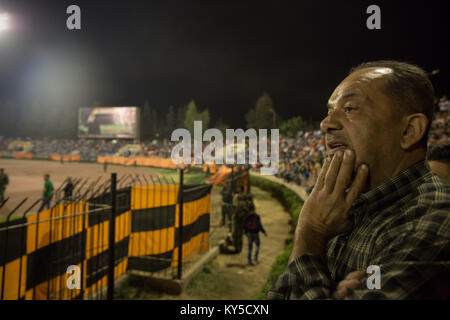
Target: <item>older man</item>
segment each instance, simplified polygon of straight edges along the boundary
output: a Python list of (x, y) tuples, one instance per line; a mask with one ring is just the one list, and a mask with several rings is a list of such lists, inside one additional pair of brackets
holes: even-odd
[(269, 290), (267, 296), (271, 299), (395, 299), (448, 298), (448, 282), (438, 280), (448, 276), (450, 268), (450, 186), (431, 172), (426, 160), (426, 142), (433, 111), (434, 90), (425, 72), (416, 66), (395, 61), (377, 61), (363, 64), (353, 69), (334, 91), (328, 102), (328, 116), (320, 123), (325, 136), (328, 155), (315, 186), (300, 213), (288, 267)]

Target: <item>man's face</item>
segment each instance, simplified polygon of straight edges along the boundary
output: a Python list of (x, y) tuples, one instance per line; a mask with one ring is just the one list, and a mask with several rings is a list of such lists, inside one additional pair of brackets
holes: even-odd
[(334, 91), (328, 101), (328, 116), (321, 122), (321, 128), (325, 134), (326, 151), (332, 157), (337, 151), (349, 148), (354, 151), (356, 156), (355, 169), (364, 162), (369, 166), (371, 176), (378, 174), (383, 171), (383, 166), (390, 165), (398, 147), (399, 139), (401, 135), (399, 123), (400, 119), (394, 111), (395, 106), (392, 100), (384, 94), (383, 85), (392, 70), (387, 68), (369, 68), (354, 72), (344, 79)]

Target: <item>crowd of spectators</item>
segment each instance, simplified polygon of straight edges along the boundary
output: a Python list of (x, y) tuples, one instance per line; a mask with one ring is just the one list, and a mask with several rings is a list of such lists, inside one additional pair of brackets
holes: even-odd
[[(323, 132), (317, 131), (300, 132), (294, 137), (280, 137), (280, 158), (277, 176), (290, 183), (295, 183), (305, 188), (308, 193), (312, 190), (326, 154), (325, 141)], [(80, 154), (82, 160), (92, 160), (99, 156), (108, 156), (112, 155), (131, 156), (130, 152), (126, 151), (119, 154), (120, 149), (131, 142), (124, 140), (97, 140), (79, 139), (75, 140), (65, 139), (56, 140), (27, 138), (23, 139), (0, 137), (0, 151), (20, 152), (24, 151), (20, 145), (16, 146), (14, 150), (7, 150), (12, 142), (19, 140), (31, 143), (32, 149), (27, 151), (35, 155), (45, 156), (49, 154)], [(436, 102), (436, 110), (429, 136), (429, 148), (438, 145), (450, 144), (450, 101), (444, 96)], [(162, 141), (140, 141), (141, 148), (140, 155), (170, 158), (174, 143), (166, 140)]]
[(282, 178), (287, 182), (292, 182), (304, 187), (308, 193), (311, 190), (315, 183), (323, 161), (326, 155), (326, 151), (324, 141), (324, 134), (319, 129), (318, 131), (308, 132), (299, 132), (295, 138), (287, 138), (285, 137), (280, 139), (280, 163), (277, 175)]
[[(59, 154), (68, 155), (66, 154), (80, 155), (82, 160), (90, 160), (95, 159), (99, 156), (110, 156), (114, 155), (129, 156), (132, 154), (126, 151), (120, 152), (122, 148), (129, 144), (134, 143), (126, 140), (78, 139), (77, 140), (69, 139), (46, 139), (20, 138), (4, 137), (0, 136), (0, 152), (6, 154), (16, 152), (31, 152), (35, 158), (41, 157), (46, 158), (50, 154)], [(148, 155), (166, 158), (170, 157), (172, 146), (171, 142), (153, 140), (155, 141), (143, 141), (139, 143), (141, 146), (141, 152), (137, 155)]]
[(436, 107), (436, 111), (434, 119), (432, 123), (428, 142), (430, 148), (436, 145), (445, 145), (450, 143), (450, 125), (449, 127), (450, 119), (450, 102), (447, 97), (448, 96), (443, 96), (437, 103)]
[[(125, 140), (79, 139), (75, 140), (69, 139), (51, 139), (13, 138), (0, 136), (0, 152), (30, 152), (37, 157), (46, 157), (50, 154), (79, 154), (83, 160), (96, 159), (97, 156), (110, 156), (115, 155), (128, 157), (132, 155), (128, 150), (122, 151), (120, 150), (127, 145), (140, 145), (140, 149), (139, 153), (134, 155), (143, 156), (148, 156), (164, 158), (170, 158), (173, 147), (177, 142), (171, 142), (166, 139), (162, 140), (148, 140), (135, 143), (129, 140)], [(11, 144), (18, 141), (30, 143), (32, 147), (29, 151), (21, 144)], [(207, 147), (208, 142), (203, 142), (203, 149)]]
[(172, 148), (174, 144), (170, 141), (164, 140), (162, 142), (157, 140), (153, 140), (152, 142), (148, 141), (142, 143), (144, 154), (162, 158), (170, 158), (171, 156)]

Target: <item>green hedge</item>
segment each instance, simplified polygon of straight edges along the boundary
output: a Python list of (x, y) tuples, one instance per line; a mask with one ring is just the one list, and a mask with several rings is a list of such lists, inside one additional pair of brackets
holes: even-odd
[[(268, 180), (264, 178), (252, 175), (250, 178), (251, 185), (259, 188), (270, 193), (273, 197), (279, 201), (292, 217), (292, 223), (295, 231), (296, 225), (301, 208), (303, 204), (303, 201), (299, 195), (285, 186), (281, 184)], [(288, 261), (292, 248), (292, 243), (289, 243), (281, 253), (279, 254), (271, 268), (268, 279), (261, 291), (254, 299), (261, 300), (265, 299), (267, 291), (281, 274), (283, 273), (287, 266)]]

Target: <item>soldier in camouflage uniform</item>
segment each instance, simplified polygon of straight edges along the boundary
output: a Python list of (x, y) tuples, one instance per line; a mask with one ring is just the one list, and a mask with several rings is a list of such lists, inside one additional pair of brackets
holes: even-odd
[[(239, 230), (238, 230), (240, 211), (237, 216), (237, 211), (242, 209), (239, 198), (242, 196), (240, 195), (241, 189), (237, 189), (239, 190), (234, 192), (231, 198), (232, 201), (228, 208), (228, 216), (231, 221), (230, 226), (230, 232), (225, 239), (225, 243), (223, 248), (221, 248), (221, 252), (228, 253), (237, 253), (239, 252), (236, 247), (236, 241), (239, 247), (239, 244), (238, 238), (239, 234)], [(231, 246), (234, 249), (230, 249)]]
[[(222, 196), (222, 217), (221, 224), (222, 226), (226, 224), (228, 222), (226, 221), (231, 221), (233, 209), (235, 208), (233, 206), (231, 184), (227, 184), (222, 190), (221, 192)], [(231, 230), (231, 225), (230, 227), (230, 232)]]
[(246, 216), (252, 209), (254, 207), (253, 202), (253, 196), (249, 194), (244, 196), (242, 186), (240, 189), (240, 193), (236, 195), (235, 200), (235, 205), (236, 209), (235, 209), (233, 217), (232, 232), (232, 240), (234, 248), (236, 253), (242, 252), (243, 241), (244, 227), (244, 221)]

